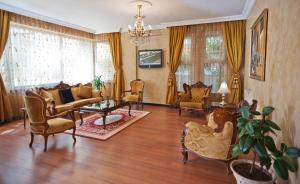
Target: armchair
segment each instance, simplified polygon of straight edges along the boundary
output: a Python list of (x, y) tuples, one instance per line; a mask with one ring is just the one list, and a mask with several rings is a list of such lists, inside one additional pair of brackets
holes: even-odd
[[(31, 134), (31, 140), (29, 146), (32, 147), (33, 142), (35, 134), (44, 136), (45, 143), (44, 148), (44, 153), (47, 149), (47, 144), (48, 136), (52, 134), (52, 135), (63, 132), (69, 129), (73, 129), (73, 133), (72, 136), (75, 144), (76, 140), (75, 135), (76, 128), (74, 115), (73, 111), (69, 111), (59, 114), (57, 114), (53, 116), (47, 116), (46, 113), (47, 108), (47, 104), (43, 97), (31, 91), (26, 91), (25, 101), (25, 105), (28, 116), (30, 122)], [(70, 119), (60, 118), (68, 114), (69, 116), (70, 114), (71, 120)]]
[[(186, 123), (183, 132), (181, 141), (182, 145), (183, 162), (186, 163), (188, 159), (188, 151), (193, 152), (198, 155), (205, 158), (210, 159), (218, 160), (227, 163), (227, 172), (229, 173), (230, 169), (229, 168), (230, 162), (232, 161), (231, 154), (231, 147), (235, 144), (236, 140), (237, 130), (237, 118), (239, 114), (235, 112), (230, 112), (225, 109), (227, 108), (218, 108), (208, 115), (208, 121), (207, 125), (201, 125), (195, 122), (189, 121), (191, 122)], [(257, 102), (256, 100), (253, 100), (253, 104), (250, 106), (248, 102), (242, 101), (237, 107), (237, 112), (241, 106), (247, 106), (251, 110), (256, 110)]]
[(186, 110), (204, 110), (208, 108), (209, 106), (209, 99), (212, 87), (211, 85), (209, 86), (207, 86), (200, 81), (195, 84), (191, 85), (187, 85), (186, 83), (183, 84), (184, 92), (178, 92), (177, 96), (178, 98), (179, 111), (179, 115), (181, 115), (181, 111), (185, 109)]
[[(142, 110), (143, 108), (143, 97), (144, 81), (140, 80), (142, 79), (137, 79), (132, 81), (131, 80), (130, 85), (131, 88), (132, 89), (123, 91), (123, 97), (122, 99), (127, 102), (134, 103), (136, 103), (139, 110), (139, 106), (142, 105)], [(126, 93), (131, 93), (127, 95), (126, 94)]]

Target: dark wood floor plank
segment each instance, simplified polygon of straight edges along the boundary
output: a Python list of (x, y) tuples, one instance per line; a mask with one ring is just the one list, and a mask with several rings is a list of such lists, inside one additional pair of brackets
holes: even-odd
[(204, 115), (194, 113), (184, 112), (179, 118), (177, 110), (165, 107), (149, 106), (145, 106), (145, 111), (150, 111), (150, 114), (106, 141), (102, 141), (79, 137), (77, 137), (77, 143), (73, 146), (72, 136), (65, 134), (58, 134), (54, 136), (50, 136), (48, 142), (48, 149), (46, 153), (43, 152), (43, 138), (36, 135), (32, 150), (28, 146), (30, 138), (28, 127), (25, 131), (23, 128), (22, 121), (16, 121), (0, 126), (0, 183), (51, 183), (55, 184), (60, 183), (80, 183), (123, 184), (183, 184), (196, 183), (215, 184), (234, 183), (235, 181), (232, 175), (227, 175), (225, 163), (205, 160), (195, 155), (190, 154), (190, 161), (186, 164), (181, 163), (181, 154), (180, 139), (184, 123), (190, 120), (196, 121), (200, 123), (204, 123)]

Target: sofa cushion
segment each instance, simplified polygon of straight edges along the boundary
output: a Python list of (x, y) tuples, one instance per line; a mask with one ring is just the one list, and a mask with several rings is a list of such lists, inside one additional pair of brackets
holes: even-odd
[(54, 100), (56, 105), (61, 105), (62, 103), (60, 99), (59, 90), (57, 89), (53, 90), (47, 90), (47, 92), (51, 93), (51, 94), (53, 98), (53, 100)]
[(80, 84), (79, 89), (78, 96), (82, 98), (91, 98), (92, 96), (92, 87), (81, 85)]
[(90, 103), (89, 99), (81, 99), (79, 100), (78, 100), (68, 103), (69, 104), (76, 108), (77, 107), (85, 106), (86, 105), (90, 104)]
[(55, 106), (55, 108), (57, 112), (58, 113), (59, 113), (70, 110), (73, 108), (73, 105), (69, 103), (66, 104), (58, 105)]
[(82, 99), (78, 96), (79, 88), (80, 87), (72, 87), (71, 90), (73, 97), (75, 101), (78, 100)]
[(44, 98), (50, 100), (48, 101), (54, 100), (53, 97), (53, 95), (49, 92), (45, 90), (41, 90), (41, 91), (40, 95)]
[(205, 88), (192, 88), (191, 91), (191, 99), (192, 97), (191, 101), (194, 102), (202, 102), (203, 98), (207, 95), (207, 90), (209, 89)]
[(70, 88), (68, 89), (63, 89), (59, 90), (59, 92), (60, 98), (62, 103), (64, 104), (74, 101), (74, 99)]
[(102, 97), (100, 95), (100, 91), (98, 90), (92, 90), (92, 96), (93, 98), (98, 97)]

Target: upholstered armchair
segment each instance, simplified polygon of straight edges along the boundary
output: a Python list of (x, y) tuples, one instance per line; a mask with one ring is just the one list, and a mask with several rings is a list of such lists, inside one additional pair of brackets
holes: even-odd
[(203, 125), (197, 123), (192, 121), (186, 123), (183, 132), (181, 142), (182, 142), (182, 146), (183, 162), (186, 163), (188, 159), (188, 151), (192, 152), (204, 158), (218, 160), (227, 163), (227, 172), (230, 173), (229, 165), (232, 160), (231, 155), (231, 150), (237, 139), (237, 119), (240, 115), (239, 112), (241, 107), (244, 106), (248, 107), (251, 111), (255, 111), (257, 106), (257, 100), (253, 100), (251, 107), (248, 102), (243, 99), (237, 106), (237, 111), (229, 111), (225, 108), (220, 108), (216, 109), (208, 115), (207, 120), (207, 124)]
[[(48, 136), (52, 134), (52, 135), (63, 132), (69, 129), (73, 129), (73, 133), (72, 136), (75, 144), (76, 140), (75, 135), (76, 128), (74, 115), (73, 111), (63, 112), (65, 113), (55, 115), (53, 116), (47, 116), (46, 114), (47, 104), (43, 97), (31, 91), (26, 91), (25, 101), (25, 105), (28, 116), (30, 122), (31, 134), (31, 140), (29, 146), (32, 147), (33, 142), (35, 134), (44, 136), (45, 142), (44, 149), (44, 153), (47, 149), (47, 144)], [(68, 115), (66, 114), (70, 115), (71, 119), (60, 118), (62, 117)]]
[(212, 86), (207, 86), (201, 82), (197, 82), (197, 83), (192, 85), (188, 85), (185, 83), (183, 84), (184, 92), (178, 92), (177, 96), (178, 96), (179, 115), (181, 115), (181, 111), (184, 110), (204, 110), (208, 108), (209, 106), (209, 97), (211, 92)]
[[(123, 99), (124, 101), (137, 104), (138, 110), (140, 105), (142, 106), (142, 110), (143, 108), (143, 97), (144, 83), (145, 82), (140, 79), (138, 79), (131, 81), (130, 84), (131, 89), (129, 90), (123, 91)], [(130, 93), (128, 94), (126, 96), (126, 93)]]

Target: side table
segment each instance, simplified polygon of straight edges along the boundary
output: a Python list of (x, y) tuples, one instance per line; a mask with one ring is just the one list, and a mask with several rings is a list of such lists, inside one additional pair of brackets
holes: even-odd
[(232, 104), (226, 104), (225, 106), (221, 106), (220, 107), (219, 102), (212, 102), (210, 108), (209, 107), (210, 111), (212, 111), (217, 108), (222, 108), (232, 113), (236, 112), (236, 105)]

